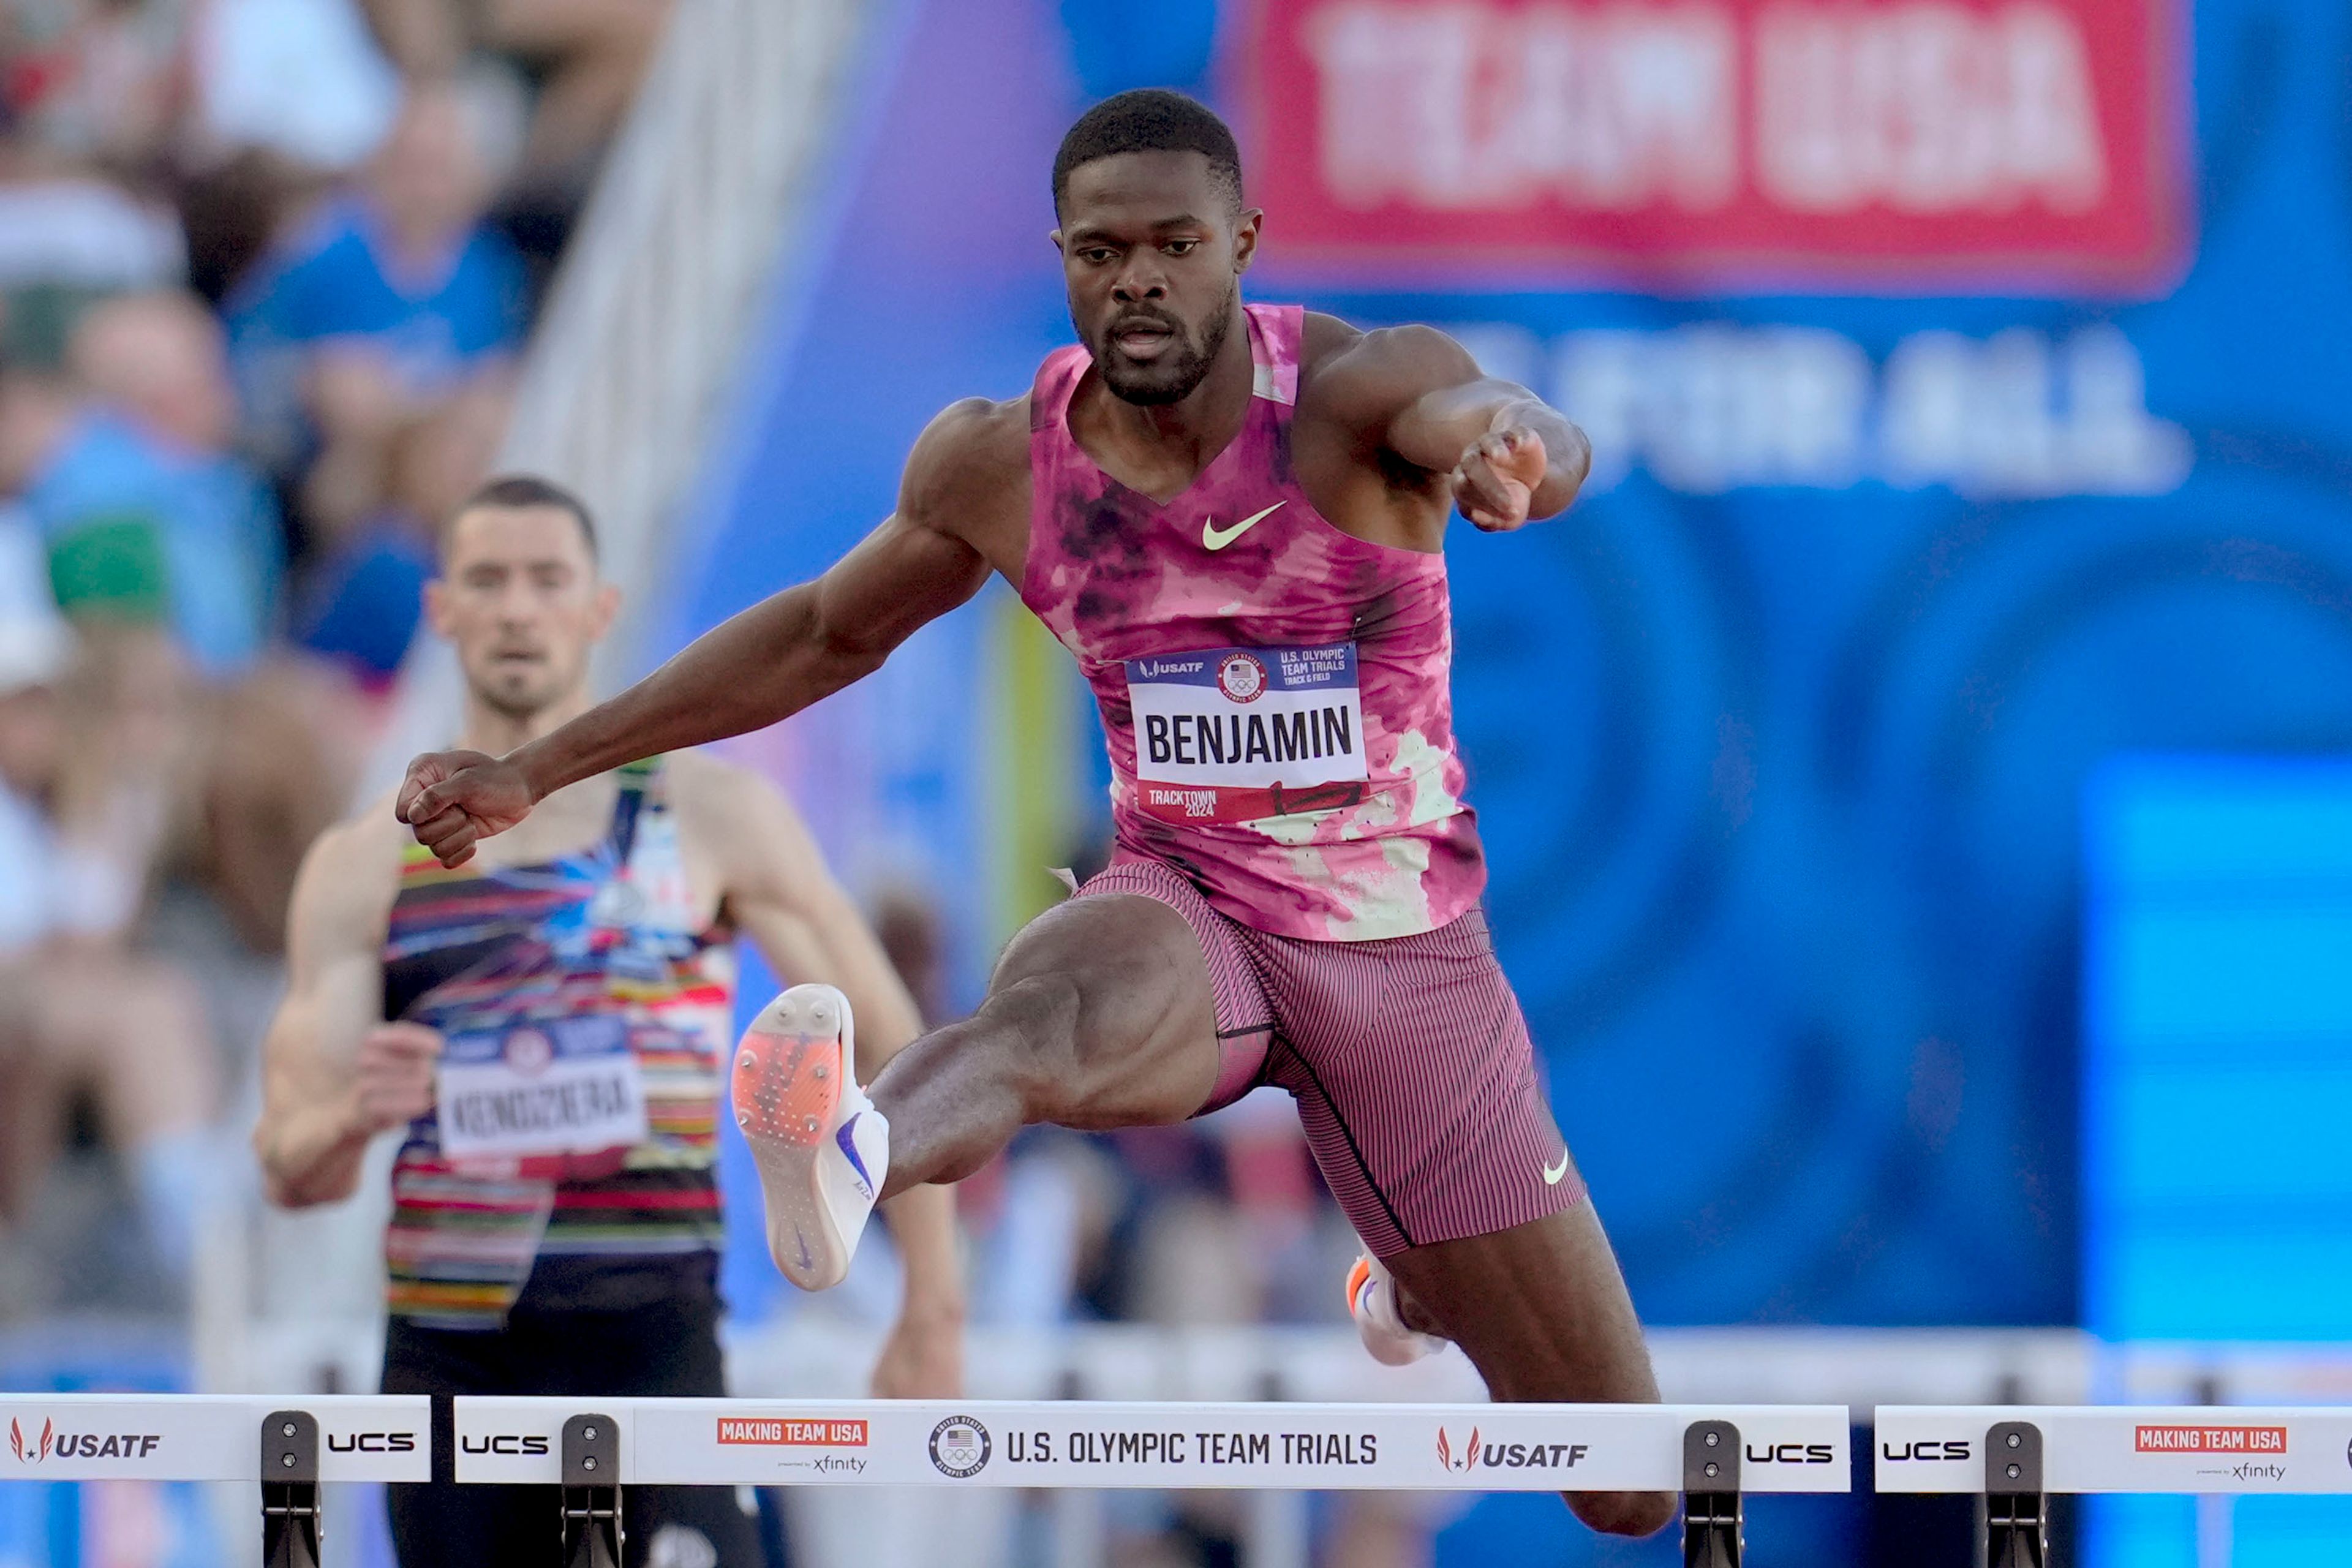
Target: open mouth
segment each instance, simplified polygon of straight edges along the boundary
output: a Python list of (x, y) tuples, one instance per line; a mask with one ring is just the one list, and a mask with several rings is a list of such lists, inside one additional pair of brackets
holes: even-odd
[(1130, 321), (1115, 327), (1110, 339), (1124, 356), (1133, 361), (1149, 362), (1157, 359), (1171, 349), (1177, 341), (1172, 328), (1145, 321)]

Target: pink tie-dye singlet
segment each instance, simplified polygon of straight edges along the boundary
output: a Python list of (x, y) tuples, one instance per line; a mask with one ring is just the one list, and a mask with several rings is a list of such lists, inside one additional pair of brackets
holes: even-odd
[(1162, 505), (1108, 477), (1070, 434), (1067, 406), (1092, 361), (1079, 345), (1055, 352), (1041, 367), (1032, 396), (1033, 520), (1021, 596), (1076, 657), (1097, 698), (1112, 764), (1116, 859), (1161, 861), (1183, 873), (1221, 913), (1255, 930), (1304, 939), (1351, 941), (1406, 936), (1443, 927), (1474, 906), (1485, 884), (1484, 859), (1451, 727), (1449, 603), (1444, 556), (1367, 542), (1342, 532), (1314, 510), (1288, 458), (1305, 312), (1299, 307), (1246, 307), (1256, 392), (1242, 430), (1179, 497)]

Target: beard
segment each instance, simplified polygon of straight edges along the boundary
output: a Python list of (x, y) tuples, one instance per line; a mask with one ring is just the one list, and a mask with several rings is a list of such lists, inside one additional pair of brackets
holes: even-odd
[[(1166, 405), (1181, 401), (1197, 388), (1207, 376), (1229, 334), (1236, 310), (1238, 280), (1224, 300), (1196, 335), (1171, 315), (1150, 310), (1125, 311), (1105, 326), (1093, 355), (1108, 389), (1125, 402), (1142, 406)], [(1171, 333), (1171, 351), (1150, 364), (1137, 364), (1121, 354), (1112, 338), (1118, 324), (1145, 319)]]
[(518, 723), (528, 723), (551, 705), (551, 700), (542, 690), (536, 689), (522, 690), (494, 686), (484, 686), (476, 688), (475, 695), (486, 707), (504, 719)]
[(530, 670), (495, 670), (468, 681), (475, 698), (494, 713), (513, 722), (527, 723), (566, 696), (575, 681), (558, 669), (551, 666)]

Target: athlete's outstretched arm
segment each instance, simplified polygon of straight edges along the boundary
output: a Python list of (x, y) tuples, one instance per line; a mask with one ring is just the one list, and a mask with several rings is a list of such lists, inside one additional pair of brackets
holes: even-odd
[(986, 579), (990, 562), (958, 531), (962, 494), (985, 481), (971, 449), (988, 405), (957, 405), (934, 420), (908, 458), (897, 512), (820, 578), (780, 592), (719, 626), (636, 685), (500, 760), (472, 752), (432, 752), (413, 761), (394, 810), (446, 866), (463, 864), (478, 839), (509, 828), (553, 790), (635, 760), (772, 725), (873, 671), (916, 629), (971, 599)]
[(1559, 513), (1573, 500), (1589, 471), (1591, 449), (1583, 433), (1564, 416), (1519, 385), (1485, 375), (1466, 350), (1445, 334), (1429, 327), (1409, 326), (1365, 334), (1332, 369), (1340, 407), (1382, 447), (1418, 468), (1448, 476), (1455, 503), (1474, 524), (1487, 531), (1505, 531)]

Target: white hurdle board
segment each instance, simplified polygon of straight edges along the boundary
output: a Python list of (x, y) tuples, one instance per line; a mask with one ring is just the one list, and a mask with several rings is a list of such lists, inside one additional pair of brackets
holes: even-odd
[(306, 1411), (319, 1421), (319, 1480), (420, 1482), (430, 1480), (430, 1402), (425, 1396), (336, 1395), (241, 1396), (72, 1394), (0, 1394), (0, 1479), (70, 1481), (120, 1479), (250, 1481), (264, 1479), (260, 1459), (262, 1421), (280, 1409)]
[(1018, 1488), (1541, 1490), (1683, 1490), (1685, 1432), (1696, 1420), (1728, 1420), (1740, 1432), (1739, 1490), (1843, 1493), (1850, 1489), (1849, 1414), (1845, 1405), (1667, 1405), (1120, 1403), (1084, 1401), (768, 1401), (707, 1399), (460, 1398), (454, 1400), (459, 1483), (560, 1483), (565, 1419), (586, 1412), (612, 1417), (617, 1426), (619, 1485), (933, 1485)]
[(1986, 1489), (1986, 1434), (1997, 1422), (2030, 1422), (2042, 1434), (2042, 1489), (2047, 1493), (2274, 1494), (2352, 1493), (2352, 1408), (2192, 1406), (1885, 1406), (1875, 1411), (1874, 1486), (1881, 1492), (1978, 1492)]

